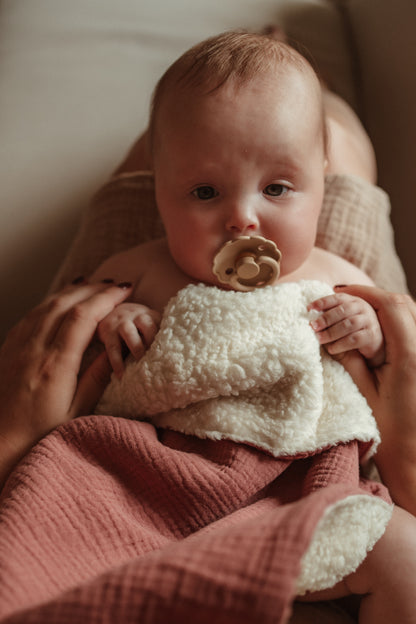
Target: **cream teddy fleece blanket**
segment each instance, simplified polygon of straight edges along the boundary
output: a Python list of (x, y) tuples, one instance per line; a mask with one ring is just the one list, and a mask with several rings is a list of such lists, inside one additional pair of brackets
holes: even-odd
[(160, 427), (166, 427), (188, 434), (215, 439), (227, 439), (253, 445), (280, 457), (308, 453), (354, 439), (368, 443), (373, 452), (379, 440), (376, 423), (364, 398), (342, 366), (331, 358), (320, 346), (310, 324), (307, 303), (332, 292), (328, 285), (314, 281), (297, 282), (244, 293), (200, 285), (191, 285), (181, 291), (167, 306), (159, 332), (150, 348), (140, 362), (130, 361), (121, 380), (113, 378), (98, 407), (98, 412), (136, 418), (138, 414)]

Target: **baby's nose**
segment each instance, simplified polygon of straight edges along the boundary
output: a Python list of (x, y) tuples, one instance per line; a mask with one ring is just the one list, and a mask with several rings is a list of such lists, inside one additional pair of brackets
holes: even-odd
[(254, 208), (248, 204), (240, 203), (236, 203), (230, 206), (228, 216), (227, 214), (226, 229), (229, 231), (234, 233), (243, 234), (256, 231), (258, 228), (259, 224), (256, 212)]

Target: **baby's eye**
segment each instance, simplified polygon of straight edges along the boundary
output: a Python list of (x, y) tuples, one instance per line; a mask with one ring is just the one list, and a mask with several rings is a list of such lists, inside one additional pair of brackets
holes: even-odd
[(197, 199), (202, 200), (209, 200), (217, 196), (219, 194), (218, 193), (214, 187), (208, 185), (204, 185), (198, 187), (192, 191), (192, 193)]
[(277, 183), (273, 183), (266, 186), (263, 190), (264, 194), (274, 197), (280, 197), (284, 195), (289, 191), (288, 187), (282, 184)]

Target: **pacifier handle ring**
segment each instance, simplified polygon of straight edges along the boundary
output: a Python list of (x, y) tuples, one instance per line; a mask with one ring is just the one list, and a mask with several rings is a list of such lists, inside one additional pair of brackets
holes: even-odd
[(244, 252), (237, 258), (235, 270), (237, 274), (240, 279), (250, 279), (256, 277), (260, 271), (259, 263), (257, 257), (252, 253)]
[(274, 274), (273, 277), (276, 278), (280, 275), (280, 262), (273, 258), (269, 256), (260, 256), (258, 260), (258, 264), (268, 265), (271, 269)]
[(279, 277), (280, 269), (279, 264), (275, 259), (268, 256), (261, 256), (256, 263), (259, 268), (258, 275), (261, 275), (262, 269), (264, 274), (264, 266), (270, 270), (263, 280), (256, 280), (257, 276), (250, 278), (242, 278), (237, 272), (232, 275), (229, 281), (230, 285), (232, 285), (234, 289), (242, 291), (248, 291), (265, 286), (269, 284)]

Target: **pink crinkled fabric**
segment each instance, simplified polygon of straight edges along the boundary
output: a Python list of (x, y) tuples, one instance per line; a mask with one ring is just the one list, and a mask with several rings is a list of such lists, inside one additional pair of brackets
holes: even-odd
[(286, 623), (292, 610), (301, 559), (327, 507), (355, 494), (375, 496), (391, 502), (384, 486), (361, 478), (358, 467), (362, 445), (354, 441), (308, 456), (281, 460), (249, 446), (228, 441), (213, 441), (159, 429), (142, 422), (99, 415), (80, 418), (64, 425), (42, 440), (18, 466), (3, 489), (0, 511), (0, 622), (29, 624), (116, 623), (173, 624), (194, 621), (201, 624)]

